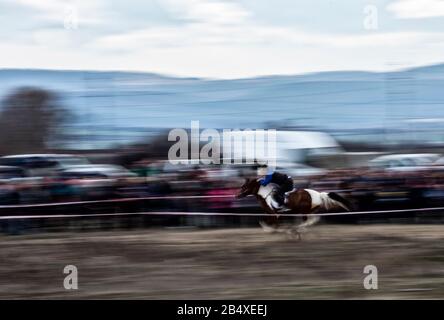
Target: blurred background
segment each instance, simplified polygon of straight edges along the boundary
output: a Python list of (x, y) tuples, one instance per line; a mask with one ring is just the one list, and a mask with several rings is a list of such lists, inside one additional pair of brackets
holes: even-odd
[[(175, 128), (190, 130), (191, 121), (198, 120), (201, 129), (277, 129), (278, 170), (292, 176), (296, 186), (324, 191), (337, 191), (350, 198), (358, 210), (371, 210), (437, 207), (444, 205), (444, 128), (442, 124), (444, 117), (442, 85), (444, 81), (444, 69), (442, 64), (387, 73), (354, 72), (332, 72), (292, 76), (263, 77), (238, 80), (218, 80), (177, 78), (144, 73), (116, 72), (21, 70), (0, 70), (2, 97), (0, 113), (0, 143), (1, 204), (10, 205), (136, 198), (141, 201), (114, 203), (114, 210), (145, 211), (154, 204), (158, 210), (239, 212), (260, 210), (254, 199), (238, 200), (231, 198), (246, 177), (253, 177), (257, 175), (255, 165), (227, 163), (209, 165), (195, 164), (172, 165), (168, 160), (168, 150), (175, 142), (168, 141), (168, 133)], [(24, 208), (0, 208), (7, 214), (67, 211), (63, 206)], [(217, 198), (173, 200), (170, 196), (213, 195)], [(109, 210), (110, 202), (93, 204), (92, 212)], [(70, 213), (83, 212), (83, 205), (69, 206)], [(163, 195), (165, 199), (149, 200), (143, 198)], [(432, 213), (440, 221), (439, 214)]]
[[(56, 1), (0, 0), (0, 179), (0, 298), (46, 297), (129, 298), (418, 298), (442, 298), (444, 293), (442, 227), (444, 220), (444, 87), (443, 43), (444, 5), (442, 0), (413, 1), (409, 0), (346, 1), (276, 0), (272, 2), (245, 0)], [(201, 129), (277, 129), (278, 170), (292, 176), (295, 187), (338, 193), (350, 200), (356, 209), (368, 214), (326, 217), (299, 243), (281, 234), (267, 234), (258, 228), (259, 216), (211, 215), (218, 213), (263, 213), (255, 198), (237, 199), (233, 197), (246, 178), (257, 176), (255, 165), (230, 163), (174, 165), (168, 161), (168, 132), (179, 127), (189, 132), (192, 121), (199, 121)], [(361, 288), (362, 267), (373, 263), (384, 271), (382, 290), (373, 294)], [(61, 287), (63, 266), (74, 263), (81, 270), (83, 291), (68, 292)], [(282, 218), (282, 222), (294, 223), (296, 219)]]

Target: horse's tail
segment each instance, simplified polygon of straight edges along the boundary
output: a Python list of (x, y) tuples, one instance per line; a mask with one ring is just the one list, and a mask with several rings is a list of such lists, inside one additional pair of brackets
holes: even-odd
[(352, 207), (353, 207), (351, 203), (346, 199), (338, 194), (334, 192), (329, 192), (328, 195), (328, 197), (340, 203), (341, 207), (348, 211), (351, 211)]

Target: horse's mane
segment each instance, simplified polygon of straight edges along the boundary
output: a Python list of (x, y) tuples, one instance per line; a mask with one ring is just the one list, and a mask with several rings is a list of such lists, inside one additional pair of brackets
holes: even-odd
[(253, 190), (253, 192), (256, 196), (258, 191), (261, 186), (260, 183), (258, 179), (251, 179), (249, 182), (249, 184)]

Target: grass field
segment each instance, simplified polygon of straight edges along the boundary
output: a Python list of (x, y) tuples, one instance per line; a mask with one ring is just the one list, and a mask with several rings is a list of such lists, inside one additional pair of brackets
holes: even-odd
[[(305, 235), (302, 241), (293, 240), (283, 234), (266, 234), (260, 228), (237, 229), (146, 229), (142, 230), (36, 234), (23, 236), (0, 236), (0, 298), (95, 298), (190, 299), (324, 299), (332, 298), (345, 299), (355, 298), (372, 299), (409, 298), (444, 298), (444, 226), (438, 225), (319, 225)], [(378, 267), (378, 290), (366, 290), (363, 286), (363, 267), (369, 263)], [(64, 290), (63, 283), (65, 265), (74, 265), (78, 268), (79, 290)]]

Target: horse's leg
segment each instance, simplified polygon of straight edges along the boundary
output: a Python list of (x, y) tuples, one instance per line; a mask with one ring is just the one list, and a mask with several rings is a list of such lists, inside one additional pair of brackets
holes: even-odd
[(301, 232), (308, 226), (317, 222), (313, 220), (313, 216), (309, 216), (310, 213), (312, 213), (312, 200), (310, 194), (305, 190), (301, 189), (289, 195), (288, 200), (288, 205), (294, 213), (301, 214), (303, 215), (302, 220), (303, 220), (301, 224), (291, 226), (288, 230), (288, 232), (294, 235), (298, 235), (299, 240), (301, 240)]
[(260, 221), (259, 222), (259, 223), (263, 230), (264, 231), (268, 233), (272, 233), (277, 232), (277, 228), (273, 226), (269, 225), (265, 222), (262, 220)]
[(268, 205), (265, 200), (261, 197), (257, 197), (261, 206), (264, 211), (268, 214), (264, 220), (260, 220), (259, 223), (263, 230), (267, 232), (276, 232), (278, 228), (278, 215), (269, 208)]
[(310, 226), (312, 226), (319, 222), (320, 221), (320, 217), (316, 215), (312, 214), (308, 214), (310, 215), (307, 215), (306, 221), (302, 223), (297, 227), (300, 229), (305, 229)]
[(266, 219), (259, 221), (259, 223), (264, 231), (267, 232), (277, 232), (279, 227), (278, 222), (278, 216), (277, 216), (274, 214), (270, 214), (270, 216), (267, 216)]
[(314, 225), (320, 221), (320, 217), (316, 215), (310, 214), (309, 214), (306, 216), (306, 220), (302, 223), (293, 227), (292, 232), (298, 235), (299, 239), (301, 239), (302, 232), (303, 233), (307, 232), (308, 227), (310, 227)]
[[(285, 233), (289, 235), (294, 235), (294, 232), (291, 231), (291, 227), (289, 228), (284, 228), (279, 226), (279, 214), (274, 213), (272, 212), (268, 212), (269, 214), (266, 218), (266, 219), (259, 221), (259, 223), (264, 231), (266, 232), (273, 233)], [(300, 238), (300, 235), (297, 236)]]
[(297, 229), (297, 226), (289, 226), (285, 231), (285, 233), (293, 239), (296, 237), (298, 238), (296, 239), (300, 241), (302, 240), (302, 236), (300, 230)]

